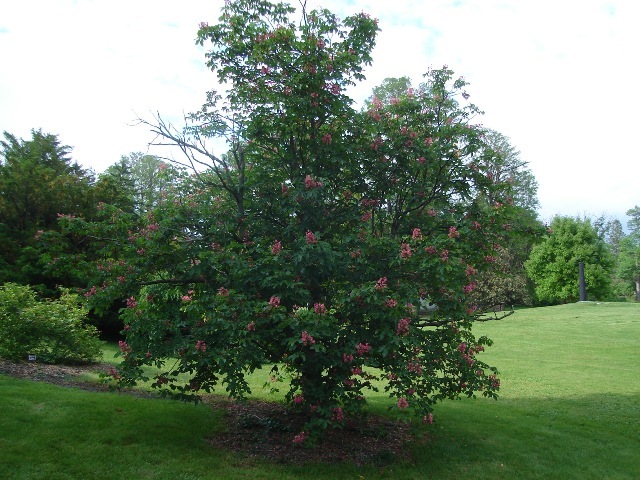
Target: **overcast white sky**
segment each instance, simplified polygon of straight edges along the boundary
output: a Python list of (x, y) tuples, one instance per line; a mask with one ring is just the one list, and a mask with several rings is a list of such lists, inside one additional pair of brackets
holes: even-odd
[[(364, 11), (379, 19), (381, 30), (371, 67), (366, 71), (367, 81), (351, 93), (359, 103), (386, 77), (408, 75), (417, 83), (428, 68), (447, 65), (470, 82), (468, 90), (474, 103), (486, 112), (482, 123), (508, 136), (539, 181), (540, 216), (546, 220), (555, 215), (612, 215), (626, 222), (625, 211), (640, 203), (638, 148), (633, 147), (638, 127), (640, 71), (640, 2), (627, 0), (307, 0), (308, 7), (323, 6), (342, 16)], [(204, 67), (204, 49), (194, 45), (198, 22), (216, 23), (221, 0), (0, 0), (0, 129), (28, 139), (32, 128), (59, 135), (62, 142), (73, 147), (73, 159), (100, 172), (129, 152), (144, 151), (152, 138), (146, 128), (130, 126), (138, 115), (148, 118), (155, 110), (172, 119), (199, 108), (206, 91), (215, 87), (216, 76)]]

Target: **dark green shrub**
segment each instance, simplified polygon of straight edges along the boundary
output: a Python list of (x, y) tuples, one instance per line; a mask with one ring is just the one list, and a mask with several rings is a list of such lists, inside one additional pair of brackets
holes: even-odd
[(87, 312), (81, 303), (78, 295), (64, 291), (58, 300), (39, 300), (31, 287), (8, 283), (0, 287), (0, 357), (16, 361), (27, 359), (29, 354), (36, 354), (38, 361), (49, 363), (89, 363), (95, 361), (101, 353), (101, 345), (96, 328), (85, 323)]

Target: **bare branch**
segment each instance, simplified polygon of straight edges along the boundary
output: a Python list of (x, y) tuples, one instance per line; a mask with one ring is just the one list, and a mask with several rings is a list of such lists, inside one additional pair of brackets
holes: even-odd
[[(515, 313), (512, 307), (512, 310), (498, 312), (494, 311), (492, 316), (487, 316), (486, 312), (475, 317), (475, 322), (483, 322), (501, 320)], [(421, 321), (416, 324), (420, 327), (433, 326), (442, 326), (451, 324), (451, 319), (445, 320)]]
[(178, 279), (172, 278), (174, 279), (161, 279), (139, 282), (140, 285), (144, 286), (162, 284), (168, 284), (185, 285), (197, 283), (206, 283), (206, 280), (201, 278), (195, 279)]

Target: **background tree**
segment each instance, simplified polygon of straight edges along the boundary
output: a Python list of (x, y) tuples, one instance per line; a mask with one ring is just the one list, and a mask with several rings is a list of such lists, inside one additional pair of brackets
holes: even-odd
[(493, 268), (477, 275), (477, 286), (472, 295), (475, 303), (487, 310), (506, 310), (514, 306), (533, 305), (532, 288), (524, 268), (524, 264), (520, 252), (508, 245), (498, 251)]
[(620, 242), (619, 252), (616, 261), (614, 279), (616, 292), (620, 297), (631, 298), (635, 298), (636, 301), (640, 301), (640, 243), (636, 235), (627, 235)]
[(499, 183), (505, 183), (511, 186), (511, 202), (521, 208), (534, 213), (539, 209), (539, 202), (537, 196), (538, 184), (533, 174), (528, 167), (528, 163), (520, 158), (520, 153), (511, 144), (509, 138), (493, 130), (488, 130), (485, 135), (487, 153), (481, 161), (489, 177)]
[[(174, 166), (153, 155), (135, 152), (128, 155), (123, 155), (118, 162), (110, 166), (99, 176), (97, 184), (98, 197), (102, 202), (117, 205), (124, 210), (137, 213), (143, 215), (154, 207), (158, 205), (167, 189), (171, 187), (175, 179), (179, 177), (179, 173)], [(168, 169), (170, 174), (162, 173)]]
[(611, 279), (613, 299), (623, 299), (631, 297), (635, 288), (634, 283), (632, 279), (633, 275), (629, 268), (629, 252), (630, 240), (627, 239), (621, 223), (618, 219), (602, 214), (593, 220), (593, 225), (597, 232), (599, 237), (604, 241), (612, 255), (613, 260), (612, 279)]
[(599, 237), (609, 246), (610, 250), (614, 257), (618, 255), (620, 248), (620, 242), (625, 236), (624, 230), (621, 223), (618, 219), (610, 217), (604, 214), (603, 214), (593, 220), (593, 225), (597, 232)]
[(507, 137), (495, 131), (490, 130), (485, 135), (486, 153), (482, 158), (483, 165), (490, 179), (507, 187), (507, 198), (512, 206), (510, 218), (506, 219), (503, 227), (513, 233), (502, 246), (498, 253), (494, 267), (478, 275), (478, 286), (473, 294), (477, 303), (492, 307), (503, 307), (518, 305), (531, 305), (533, 288), (523, 264), (529, 257), (532, 248), (539, 240), (545, 229), (537, 215), (539, 204), (537, 196), (537, 181), (525, 162), (520, 157), (520, 153), (511, 144)]
[(368, 110), (373, 106), (374, 102), (380, 102), (383, 104), (389, 104), (392, 99), (398, 99), (406, 95), (412, 87), (412, 83), (410, 77), (404, 76), (399, 78), (392, 77), (385, 78), (380, 85), (373, 88), (372, 95), (366, 100), (364, 108)]
[(611, 271), (613, 264), (611, 253), (589, 220), (558, 216), (551, 221), (551, 233), (539, 244), (533, 247), (529, 260), (525, 264), (525, 268), (535, 284), (535, 292), (540, 302), (561, 303), (574, 302), (579, 299), (578, 270), (578, 262), (584, 262), (587, 293), (589, 299), (607, 299), (611, 291)]
[(57, 230), (58, 215), (90, 215), (95, 208), (92, 193), (93, 175), (71, 160), (70, 156), (71, 148), (61, 144), (57, 136), (33, 130), (31, 140), (20, 139), (4, 131), (4, 140), (0, 141), (0, 236), (2, 244), (0, 282), (14, 281), (25, 284), (40, 285), (47, 289), (53, 290), (57, 284), (71, 286), (76, 281), (74, 268), (68, 269), (56, 264), (57, 255), (43, 255), (43, 233)]
[(630, 293), (635, 293), (635, 299), (640, 302), (640, 207), (636, 206), (625, 213), (631, 218), (628, 222), (629, 235), (623, 237), (619, 242), (619, 250), (617, 258), (616, 272), (616, 276), (621, 287), (621, 293), (630, 296)]
[[(446, 68), (430, 71), (424, 84), (384, 103), (378, 99), (365, 112), (356, 112), (344, 88), (362, 78), (362, 68), (370, 62), (378, 23), (363, 13), (341, 20), (326, 10), (303, 12), (300, 23), (294, 23), (292, 6), (240, 0), (225, 4), (218, 25), (200, 25), (198, 43), (211, 43), (207, 64), (230, 89), (224, 97), (211, 91), (202, 110), (190, 116), (191, 126), (181, 131), (160, 119), (148, 124), (164, 143), (174, 143), (184, 154), (184, 165), (193, 167), (193, 175), (187, 176), (136, 224), (107, 204), (99, 222), (65, 218), (67, 228), (106, 238), (94, 282), (86, 294), (96, 308), (116, 298), (129, 297), (123, 313), (126, 340), (120, 343), (124, 361), (113, 377), (128, 386), (145, 377), (145, 364), (160, 368), (152, 383), (163, 392), (188, 396), (224, 385), (229, 394), (240, 399), (249, 391), (244, 374), (271, 363), (275, 380), (288, 374), (287, 400), (308, 416), (308, 423), (293, 441), (301, 442), (330, 425), (342, 425), (346, 417), (360, 415), (365, 404), (364, 391), (380, 379), (399, 412), (412, 411), (430, 423), (435, 402), (477, 392), (494, 398), (499, 385), (495, 370), (476, 357), (491, 341), (470, 331), (479, 312), (468, 296), (475, 287), (475, 275), (492, 263), (508, 232), (503, 225), (512, 208), (506, 199), (507, 184), (490, 177), (480, 157), (488, 155), (482, 128), (472, 123), (479, 110), (466, 100), (465, 83)], [(227, 138), (228, 154), (217, 156), (206, 147), (209, 137)], [(417, 305), (423, 299), (439, 306), (431, 318), (420, 317)]]

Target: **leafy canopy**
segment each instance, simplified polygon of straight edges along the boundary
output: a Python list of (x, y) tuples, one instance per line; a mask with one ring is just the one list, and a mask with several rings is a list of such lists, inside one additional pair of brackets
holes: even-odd
[[(216, 26), (201, 24), (197, 43), (210, 46), (206, 64), (230, 87), (224, 96), (210, 91), (204, 108), (190, 116), (190, 125), (181, 132), (159, 117), (150, 125), (164, 143), (171, 142), (184, 153), (182, 164), (193, 167), (193, 174), (183, 176), (137, 226), (115, 206), (103, 205), (99, 223), (65, 218), (68, 228), (107, 238), (93, 285), (86, 293), (95, 309), (119, 298), (129, 298), (122, 312), (127, 340), (120, 343), (124, 361), (114, 376), (125, 386), (145, 378), (145, 364), (160, 368), (152, 382), (162, 391), (188, 397), (223, 385), (229, 395), (240, 399), (250, 391), (244, 375), (267, 364), (273, 366), (273, 387), (286, 378), (287, 400), (308, 416), (308, 424), (293, 440), (300, 442), (363, 412), (366, 388), (375, 389), (381, 379), (398, 412), (412, 411), (430, 424), (435, 402), (477, 392), (495, 398), (499, 385), (495, 370), (476, 357), (492, 341), (474, 336), (470, 330), (479, 312), (468, 296), (475, 287), (475, 275), (490, 266), (508, 230), (503, 227), (510, 209), (507, 184), (489, 175), (484, 130), (473, 122), (480, 112), (468, 99), (464, 82), (446, 68), (429, 72), (424, 83), (383, 101), (375, 98), (367, 110), (356, 112), (344, 88), (363, 78), (378, 31), (377, 22), (364, 13), (340, 20), (327, 10), (304, 12), (296, 24), (293, 7), (259, 0), (228, 1)], [(227, 139), (228, 152), (216, 156), (206, 145), (210, 137)], [(420, 305), (430, 302), (438, 306), (431, 316), (424, 316)]]
[(552, 303), (565, 303), (578, 301), (579, 297), (578, 271), (580, 262), (584, 262), (587, 294), (589, 299), (606, 299), (610, 293), (612, 257), (604, 242), (599, 236), (589, 220), (557, 216), (551, 222), (549, 236), (533, 248), (529, 259), (525, 264), (528, 273), (534, 282), (536, 294), (541, 301)]

